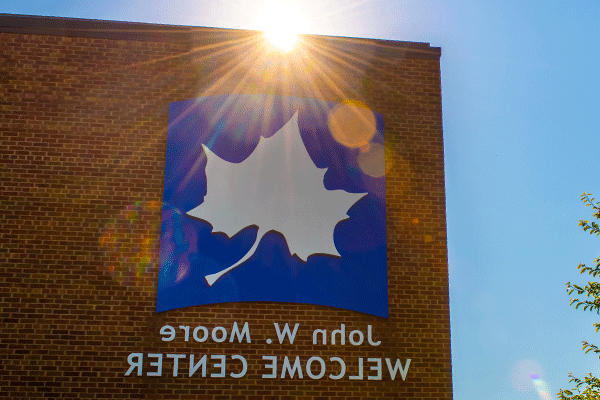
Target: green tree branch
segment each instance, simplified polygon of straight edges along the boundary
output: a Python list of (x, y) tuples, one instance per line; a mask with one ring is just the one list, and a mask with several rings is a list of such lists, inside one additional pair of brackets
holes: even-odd
[[(600, 282), (593, 281), (589, 281), (584, 287), (570, 282), (566, 283), (568, 296), (572, 296), (574, 292), (577, 298), (570, 297), (570, 305), (575, 305), (576, 310), (580, 307), (585, 311), (594, 311), (600, 315)], [(560, 400), (587, 400), (600, 399), (600, 379), (595, 377), (590, 373), (582, 380), (574, 376), (571, 371), (569, 375), (569, 382), (575, 384), (574, 388), (570, 390), (559, 389), (558, 395)], [(597, 220), (590, 222), (587, 220), (580, 220), (579, 224), (585, 232), (592, 234), (600, 235), (600, 227), (597, 221), (600, 220), (600, 202), (596, 202), (592, 196), (584, 192), (581, 196), (582, 201), (586, 207), (590, 206), (594, 210), (593, 217)], [(577, 268), (581, 274), (586, 273), (593, 278), (600, 274), (600, 256), (594, 260), (594, 267), (589, 267), (584, 264), (579, 264)], [(587, 353), (592, 352), (596, 354), (600, 354), (600, 349), (595, 345), (582, 340), (583, 350)], [(600, 323), (597, 322), (593, 324), (596, 328), (597, 333), (600, 329)]]

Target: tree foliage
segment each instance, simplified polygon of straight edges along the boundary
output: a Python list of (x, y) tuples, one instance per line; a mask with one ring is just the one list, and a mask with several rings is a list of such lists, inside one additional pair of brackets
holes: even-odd
[[(600, 282), (592, 281), (588, 281), (587, 285), (582, 286), (569, 282), (566, 284), (567, 288), (567, 293), (571, 296), (570, 305), (575, 305), (576, 309), (582, 308), (583, 311), (595, 312), (600, 315)], [(582, 379), (575, 377), (571, 372), (569, 375), (570, 381), (576, 385), (572, 390), (560, 389), (558, 395), (560, 400), (583, 400), (600, 399), (600, 378), (595, 377), (590, 373)], [(592, 207), (595, 221), (581, 220), (579, 224), (585, 232), (589, 232), (590, 235), (600, 236), (600, 225), (596, 221), (600, 221), (600, 202), (596, 202), (592, 195), (584, 192), (581, 196), (582, 201), (586, 207)], [(589, 267), (584, 264), (579, 264), (577, 268), (581, 274), (587, 273), (591, 278), (595, 279), (600, 273), (600, 256), (593, 261), (595, 266)], [(584, 353), (592, 352), (600, 356), (600, 350), (597, 346), (586, 341), (582, 341)], [(597, 333), (600, 329), (600, 323), (596, 322), (594, 324)]]

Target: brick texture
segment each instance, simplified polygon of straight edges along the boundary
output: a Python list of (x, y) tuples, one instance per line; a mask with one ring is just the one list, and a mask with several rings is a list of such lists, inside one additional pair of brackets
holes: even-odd
[[(439, 50), (426, 44), (312, 36), (305, 36), (291, 56), (273, 52), (259, 33), (246, 31), (0, 16), (0, 366), (0, 398), (208, 399), (452, 399), (444, 173)], [(199, 96), (231, 93), (268, 93), (309, 97), (339, 102), (356, 98), (385, 117), (389, 302), (391, 315), (386, 319), (328, 307), (267, 302), (219, 304), (155, 313), (158, 251), (169, 103)], [(253, 343), (184, 342), (180, 330), (172, 342), (161, 341), (160, 327), (181, 325), (231, 328), (233, 323), (249, 323)], [(300, 378), (265, 379), (264, 355), (299, 357), (303, 364), (313, 355), (325, 359), (328, 373), (321, 379)], [(188, 376), (188, 359), (180, 361), (178, 377), (173, 376), (173, 360), (165, 357), (171, 353), (203, 355), (244, 355), (249, 369), (242, 379), (228, 376), (242, 365), (228, 358), (226, 378), (209, 377), (219, 370), (209, 358), (207, 376)], [(347, 331), (371, 327), (381, 346), (313, 345), (313, 329), (337, 330), (343, 322)], [(406, 379), (391, 380), (384, 363), (382, 380), (370, 380), (369, 358), (412, 359)], [(164, 353), (163, 376), (146, 376), (152, 360), (146, 356), (143, 376), (127, 375), (129, 353)], [(294, 344), (266, 345), (275, 322), (301, 325)], [(339, 373), (339, 366), (327, 360), (338, 356), (347, 362), (346, 376), (339, 380), (326, 379), (329, 373)], [(358, 372), (358, 358), (364, 358), (365, 380), (348, 379)], [(152, 268), (136, 269), (141, 257), (154, 262)]]

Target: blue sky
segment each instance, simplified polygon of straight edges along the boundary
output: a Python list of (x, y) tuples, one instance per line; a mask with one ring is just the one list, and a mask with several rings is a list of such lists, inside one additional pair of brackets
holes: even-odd
[[(591, 212), (578, 199), (583, 190), (600, 195), (600, 170), (597, 165), (597, 153), (600, 148), (600, 4), (597, 0), (547, 1), (419, 1), (383, 0), (361, 1), (303, 0), (301, 9), (309, 21), (304, 29), (306, 33), (426, 42), (442, 48), (442, 76), (449, 252), (454, 398), (462, 400), (510, 399), (542, 399), (527, 374), (535, 371), (555, 394), (559, 388), (570, 388), (567, 375), (571, 371), (580, 376), (589, 371), (600, 373), (598, 357), (581, 352), (581, 340), (600, 343), (592, 325), (600, 317), (574, 310), (564, 289), (567, 281), (586, 282), (575, 270), (579, 262), (591, 263), (600, 253), (600, 239), (583, 233), (577, 225), (579, 218), (591, 218)], [(0, 13), (28, 14), (249, 29), (260, 29), (257, 1), (37, 1), (1, 1)]]

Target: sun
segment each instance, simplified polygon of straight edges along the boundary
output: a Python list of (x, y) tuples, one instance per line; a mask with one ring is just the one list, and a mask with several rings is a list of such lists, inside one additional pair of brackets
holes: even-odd
[(261, 15), (259, 21), (259, 29), (263, 31), (266, 37), (275, 47), (284, 52), (288, 52), (293, 49), (298, 39), (299, 34), (303, 28), (303, 22), (302, 13), (297, 4), (284, 1), (266, 1)]

